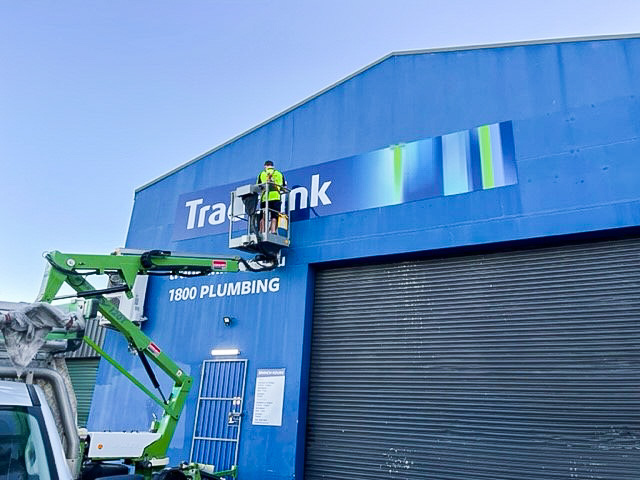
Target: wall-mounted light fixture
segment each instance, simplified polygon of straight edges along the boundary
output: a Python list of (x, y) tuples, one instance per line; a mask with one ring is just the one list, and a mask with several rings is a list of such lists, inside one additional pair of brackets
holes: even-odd
[(211, 351), (211, 355), (214, 356), (226, 356), (239, 355), (240, 353), (239, 349), (235, 348), (227, 348), (223, 349), (212, 349)]
[(224, 316), (223, 318), (223, 322), (225, 326), (230, 326), (232, 322), (232, 317), (228, 316)]

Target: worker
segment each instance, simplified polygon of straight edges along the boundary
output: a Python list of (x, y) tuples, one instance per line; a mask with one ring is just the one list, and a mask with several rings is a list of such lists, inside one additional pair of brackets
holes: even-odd
[(276, 233), (277, 223), (281, 208), (281, 199), (282, 187), (286, 187), (286, 180), (284, 176), (279, 170), (275, 169), (274, 164), (270, 159), (264, 162), (264, 168), (259, 174), (255, 183), (266, 186), (261, 198), (261, 208), (260, 231), (265, 233), (264, 214), (268, 202), (269, 217), (270, 233)]

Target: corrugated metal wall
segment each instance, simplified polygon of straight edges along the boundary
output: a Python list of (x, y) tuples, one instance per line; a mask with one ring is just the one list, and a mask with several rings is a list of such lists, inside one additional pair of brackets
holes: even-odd
[[(103, 346), (107, 328), (100, 326), (98, 318), (87, 320), (86, 325), (85, 335), (95, 342), (99, 347)], [(66, 358), (87, 358), (98, 357), (98, 355), (89, 345), (82, 341), (82, 344), (78, 350), (70, 352), (65, 355)]]
[[(100, 357), (87, 343), (83, 342), (79, 349), (65, 354), (66, 362), (70, 377), (75, 391), (77, 402), (77, 407), (78, 425), (86, 428), (96, 381)], [(99, 320), (96, 318), (86, 321), (85, 335), (95, 342), (98, 346), (103, 347), (106, 332), (106, 328), (99, 325)]]
[(636, 239), (430, 260), (327, 270), (317, 273), (305, 466), (305, 479), (338, 478), (361, 479), (516, 479), (521, 480), (570, 479), (637, 479), (640, 471), (640, 243)]
[(99, 358), (74, 358), (72, 359), (67, 359), (66, 362), (69, 373), (74, 389), (77, 401), (78, 421), (78, 425), (82, 427), (86, 426), (96, 379), (99, 362)]

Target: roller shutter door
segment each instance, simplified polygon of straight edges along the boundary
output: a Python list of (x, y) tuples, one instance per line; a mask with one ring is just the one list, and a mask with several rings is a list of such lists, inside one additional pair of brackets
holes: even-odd
[(584, 479), (637, 480), (640, 474), (640, 241), (634, 239), (318, 271), (316, 279), (304, 479), (358, 479), (529, 480)]
[(68, 371), (76, 394), (78, 414), (78, 425), (82, 427), (86, 427), (97, 374), (99, 362), (99, 358), (66, 359)]

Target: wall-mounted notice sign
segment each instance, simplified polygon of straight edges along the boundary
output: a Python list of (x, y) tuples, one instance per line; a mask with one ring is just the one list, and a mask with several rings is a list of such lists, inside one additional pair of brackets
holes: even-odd
[(252, 425), (281, 426), (282, 422), (283, 403), (285, 379), (285, 368), (278, 369), (258, 369), (257, 373), (253, 416)]

